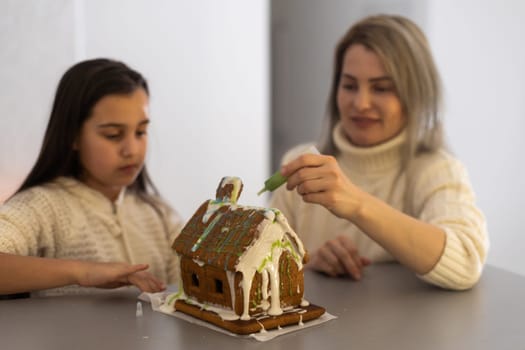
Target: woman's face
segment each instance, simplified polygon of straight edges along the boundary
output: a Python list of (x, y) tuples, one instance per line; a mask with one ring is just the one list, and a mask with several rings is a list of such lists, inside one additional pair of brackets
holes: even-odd
[(99, 191), (112, 200), (116, 199), (122, 188), (133, 183), (143, 166), (147, 147), (147, 131), (149, 120), (148, 112), (149, 100), (147, 93), (140, 88), (129, 94), (117, 94), (105, 96), (96, 103), (90, 116), (84, 123), (73, 147), (78, 151), (82, 170), (80, 180), (89, 186)]
[(371, 50), (360, 44), (354, 44), (347, 49), (344, 56), (339, 86), (337, 92), (337, 104), (343, 129), (350, 142), (357, 146), (368, 147), (382, 143), (399, 134), (406, 124), (406, 119), (403, 113), (402, 106), (392, 79), (387, 74), (378, 56)]

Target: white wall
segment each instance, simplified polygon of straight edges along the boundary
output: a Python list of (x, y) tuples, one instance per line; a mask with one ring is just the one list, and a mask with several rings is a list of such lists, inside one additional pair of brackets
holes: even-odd
[(525, 35), (525, 2), (510, 0), (501, 1), (479, 0), (435, 0), (430, 2), (427, 29), (446, 88), (446, 123), (451, 147), (467, 167), (478, 197), (478, 203), (486, 215), (491, 243), (488, 262), (525, 275), (525, 257), (523, 250), (525, 239), (522, 233), (524, 227), (522, 218), (525, 207), (525, 138), (521, 135), (525, 129), (525, 47), (522, 40)]
[(68, 0), (58, 0), (46, 2), (36, 0), (30, 1), (0, 0), (0, 165), (0, 203), (19, 185), (36, 159), (47, 122), (55, 87), (61, 74), (74, 60), (74, 3)]
[(253, 1), (231, 0), (224, 1), (204, 0), (195, 1), (143, 0), (87, 0), (43, 2), (36, 0), (29, 1), (3, 0), (0, 4), (1, 44), (10, 47), (9, 53), (1, 56), (0, 75), (2, 79), (0, 105), (9, 118), (0, 118), (2, 133), (0, 155), (0, 199), (12, 190), (27, 172), (36, 157), (47, 121), (52, 95), (59, 77), (68, 66), (81, 59), (104, 56), (122, 60), (143, 73), (150, 82), (152, 121), (147, 164), (154, 180), (164, 197), (187, 219), (204, 200), (214, 197), (216, 188), (223, 175), (241, 176), (245, 185), (240, 202), (252, 205), (262, 205), (264, 198), (255, 196), (269, 172), (268, 130), (269, 82), (268, 3), (264, 0)]

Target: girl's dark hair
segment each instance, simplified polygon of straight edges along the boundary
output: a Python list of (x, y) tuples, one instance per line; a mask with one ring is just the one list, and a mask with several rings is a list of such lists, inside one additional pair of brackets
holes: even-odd
[[(149, 95), (148, 84), (142, 75), (121, 62), (103, 58), (99, 58), (79, 62), (67, 70), (62, 77), (58, 85), (51, 113), (40, 152), (35, 164), (17, 192), (51, 181), (57, 177), (62, 176), (74, 177), (78, 179), (82, 171), (77, 152), (73, 149), (73, 145), (85, 121), (89, 118), (96, 103), (105, 96), (113, 94), (129, 94), (141, 88)], [(145, 199), (149, 192), (158, 193), (149, 177), (145, 165), (134, 182), (127, 188)]]

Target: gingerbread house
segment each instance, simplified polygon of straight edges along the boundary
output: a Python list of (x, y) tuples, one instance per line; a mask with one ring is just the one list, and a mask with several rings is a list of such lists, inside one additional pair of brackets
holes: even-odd
[[(179, 257), (180, 267), (179, 299), (185, 303), (175, 308), (224, 327), (224, 322), (237, 320), (246, 321), (263, 316), (270, 316), (274, 318), (309, 304), (303, 299), (304, 288), (303, 269), (307, 256), (302, 243), (285, 218), (277, 209), (273, 209), (238, 205), (237, 200), (243, 188), (241, 179), (228, 177), (222, 179), (217, 190), (215, 199), (204, 202), (188, 222), (174, 242), (173, 247)], [(216, 322), (202, 315), (203, 310), (215, 314)], [(187, 305), (192, 309), (188, 312)]]

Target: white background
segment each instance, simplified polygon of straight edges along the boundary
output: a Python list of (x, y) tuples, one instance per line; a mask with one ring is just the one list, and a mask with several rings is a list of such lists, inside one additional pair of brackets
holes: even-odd
[(240, 203), (263, 206), (265, 198), (256, 195), (269, 172), (269, 86), (269, 6), (265, 0), (250, 1), (236, 0), (217, 1), (211, 0), (184, 1), (112, 0), (64, 0), (38, 1), (0, 0), (0, 102), (3, 112), (0, 118), (0, 199), (5, 197), (18, 185), (35, 161), (43, 137), (55, 88), (62, 73), (76, 61), (102, 56), (122, 60), (145, 75), (150, 84), (152, 121), (147, 163), (153, 179), (163, 196), (187, 219), (202, 202), (215, 196), (216, 187), (223, 176), (238, 176), (244, 181), (244, 189)]

